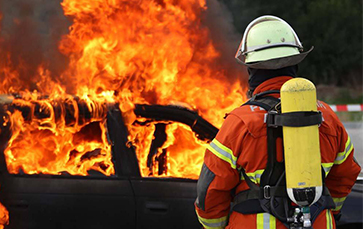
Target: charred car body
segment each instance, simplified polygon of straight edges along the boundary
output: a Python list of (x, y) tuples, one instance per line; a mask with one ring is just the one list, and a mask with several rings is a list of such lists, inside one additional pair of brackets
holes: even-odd
[[(160, 228), (200, 228), (194, 209), (194, 203), (196, 196), (196, 180), (190, 179), (162, 177), (142, 177), (135, 149), (128, 141), (128, 130), (124, 123), (120, 108), (116, 105), (105, 106), (106, 112), (104, 117), (107, 121), (107, 135), (112, 147), (112, 160), (115, 171), (113, 175), (107, 176), (97, 171), (88, 171), (89, 176), (83, 176), (71, 175), (65, 172), (60, 175), (37, 174), (31, 175), (20, 172), (16, 174), (9, 173), (3, 153), (1, 153), (0, 162), (1, 173), (0, 178), (0, 200), (10, 212), (10, 223), (6, 228), (34, 228), (38, 229), (45, 228)], [(170, 122), (178, 122), (189, 126), (198, 138), (202, 140), (212, 140), (218, 131), (215, 127), (191, 110), (174, 106), (148, 105), (136, 105), (134, 113), (144, 120), (137, 125), (144, 125), (150, 122), (156, 122), (152, 141), (147, 159), (147, 166), (151, 167), (154, 161), (158, 159), (159, 173), (167, 169), (166, 163), (167, 159), (163, 153), (155, 157), (157, 150), (166, 141), (165, 126)], [(339, 228), (362, 228), (362, 201), (363, 185), (361, 181), (357, 181), (342, 210), (343, 215), (339, 223)], [(2, 128), (0, 142), (2, 152), (4, 152), (11, 135), (10, 129)], [(84, 117), (90, 119), (91, 115), (80, 103), (78, 105)], [(22, 110), (24, 117), (28, 117), (33, 111)], [(42, 111), (38, 110), (38, 115), (43, 115)], [(3, 114), (7, 113), (3, 110)]]

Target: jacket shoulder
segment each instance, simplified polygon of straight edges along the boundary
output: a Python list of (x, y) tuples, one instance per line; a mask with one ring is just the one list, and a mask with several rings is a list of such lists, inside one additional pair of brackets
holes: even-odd
[(260, 137), (266, 135), (266, 126), (264, 121), (265, 119), (265, 114), (268, 114), (267, 113), (262, 107), (251, 105), (244, 105), (237, 108), (227, 115), (238, 117), (245, 125), (249, 133), (254, 137)]
[(338, 134), (338, 129), (339, 129), (344, 126), (343, 125), (335, 113), (327, 103), (318, 100), (317, 102), (317, 106), (318, 110), (322, 112), (323, 121), (319, 129), (322, 132), (333, 136), (337, 136)]

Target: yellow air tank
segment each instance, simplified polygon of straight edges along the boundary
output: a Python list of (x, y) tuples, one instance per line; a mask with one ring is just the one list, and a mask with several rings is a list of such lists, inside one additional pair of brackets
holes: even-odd
[[(322, 193), (322, 183), (321, 158), (319, 140), (319, 130), (318, 124), (313, 125), (293, 127), (289, 126), (283, 126), (283, 134), (286, 180), (287, 192), (291, 200), (302, 207), (309, 206), (317, 201), (320, 197)], [(304, 112), (312, 114), (317, 114), (317, 107), (316, 90), (314, 84), (307, 79), (299, 78), (295, 78), (286, 82), (281, 89), (281, 112), (283, 116), (285, 113), (295, 114), (299, 113), (305, 115)]]

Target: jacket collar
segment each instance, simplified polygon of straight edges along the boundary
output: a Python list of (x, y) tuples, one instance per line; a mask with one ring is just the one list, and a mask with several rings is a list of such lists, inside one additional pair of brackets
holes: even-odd
[(266, 91), (273, 90), (280, 90), (283, 84), (287, 81), (293, 78), (294, 77), (288, 76), (278, 76), (280, 77), (275, 77), (271, 79), (265, 81), (255, 88), (253, 95)]

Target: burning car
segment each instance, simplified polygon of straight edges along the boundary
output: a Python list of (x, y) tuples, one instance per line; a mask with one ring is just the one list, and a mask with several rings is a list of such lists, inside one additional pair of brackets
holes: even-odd
[[(170, 177), (168, 171), (173, 163), (167, 161), (176, 158), (169, 156), (167, 140), (168, 125), (181, 125), (202, 142), (212, 139), (218, 129), (202, 118), (195, 112), (178, 106), (136, 105), (132, 111), (136, 118), (132, 125), (136, 128), (151, 129), (145, 139), (130, 140), (129, 131), (125, 125), (121, 110), (117, 104), (93, 103), (77, 98), (71, 98), (61, 101), (40, 100), (32, 101), (14, 97), (2, 106), (1, 157), (0, 200), (10, 212), (10, 223), (8, 228), (127, 228), (198, 228), (199, 224), (195, 215), (193, 203), (196, 196), (196, 179)], [(137, 156), (136, 141), (145, 141), (149, 149), (144, 160)], [(48, 124), (51, 118), (57, 126), (57, 133), (51, 131), (53, 126)], [(142, 174), (142, 166), (147, 173)], [(73, 129), (68, 134), (67, 128)], [(31, 139), (31, 146), (26, 144)], [(67, 134), (73, 135), (67, 139)], [(63, 136), (58, 140), (57, 135)], [(56, 144), (63, 144), (56, 148)], [(70, 141), (64, 142), (64, 138)], [(187, 148), (184, 154), (188, 154)]]
[[(10, 223), (7, 228), (163, 228), (200, 228), (194, 210), (194, 203), (196, 196), (196, 180), (198, 175), (189, 174), (189, 178), (176, 177), (181, 171), (172, 171), (172, 166), (190, 159), (190, 149), (187, 144), (180, 158), (172, 154), (173, 150), (168, 131), (170, 125), (178, 125), (203, 145), (213, 139), (218, 129), (204, 119), (196, 112), (180, 106), (169, 106), (138, 104), (134, 107), (131, 115), (135, 118), (132, 124), (133, 128), (143, 128), (143, 139), (130, 137), (130, 131), (125, 124), (129, 116), (123, 115), (118, 104), (103, 103), (97, 104), (77, 98), (72, 98), (62, 101), (52, 101), (45, 105), (43, 101), (28, 101), (21, 98), (14, 98), (2, 107), (1, 154), (0, 200), (10, 212)], [(52, 127), (46, 122), (50, 118), (56, 120), (57, 125), (68, 127), (79, 126), (78, 131), (72, 133), (71, 145), (67, 149), (67, 162), (62, 165), (63, 171), (42, 170), (42, 163), (47, 164), (44, 158), (39, 158), (35, 154), (27, 163), (23, 161), (19, 164), (15, 164), (17, 159), (22, 160), (22, 155), (16, 151), (22, 146), (26, 147), (23, 137), (30, 133), (34, 142), (32, 146), (43, 152), (45, 148), (53, 151), (52, 144), (57, 143), (55, 133), (48, 133)], [(362, 220), (359, 211), (362, 206), (362, 183), (357, 183), (343, 208), (343, 214), (339, 228), (361, 228)], [(63, 161), (54, 157), (53, 161), (48, 158), (47, 168), (53, 168), (49, 163)], [(15, 130), (19, 127), (13, 123), (20, 120), (26, 129)], [(147, 142), (144, 149), (137, 149), (140, 141)], [(104, 141), (110, 148), (109, 153), (104, 145), (95, 143)], [(148, 152), (142, 157), (138, 156), (141, 150)], [(28, 133), (24, 133), (31, 129), (29, 125), (38, 125)], [(32, 164), (39, 163), (36, 170)], [(29, 155), (36, 152), (24, 151)], [(79, 147), (78, 142), (82, 142), (83, 147)], [(203, 150), (198, 151), (202, 158)], [(46, 142), (42, 145), (44, 138)]]

